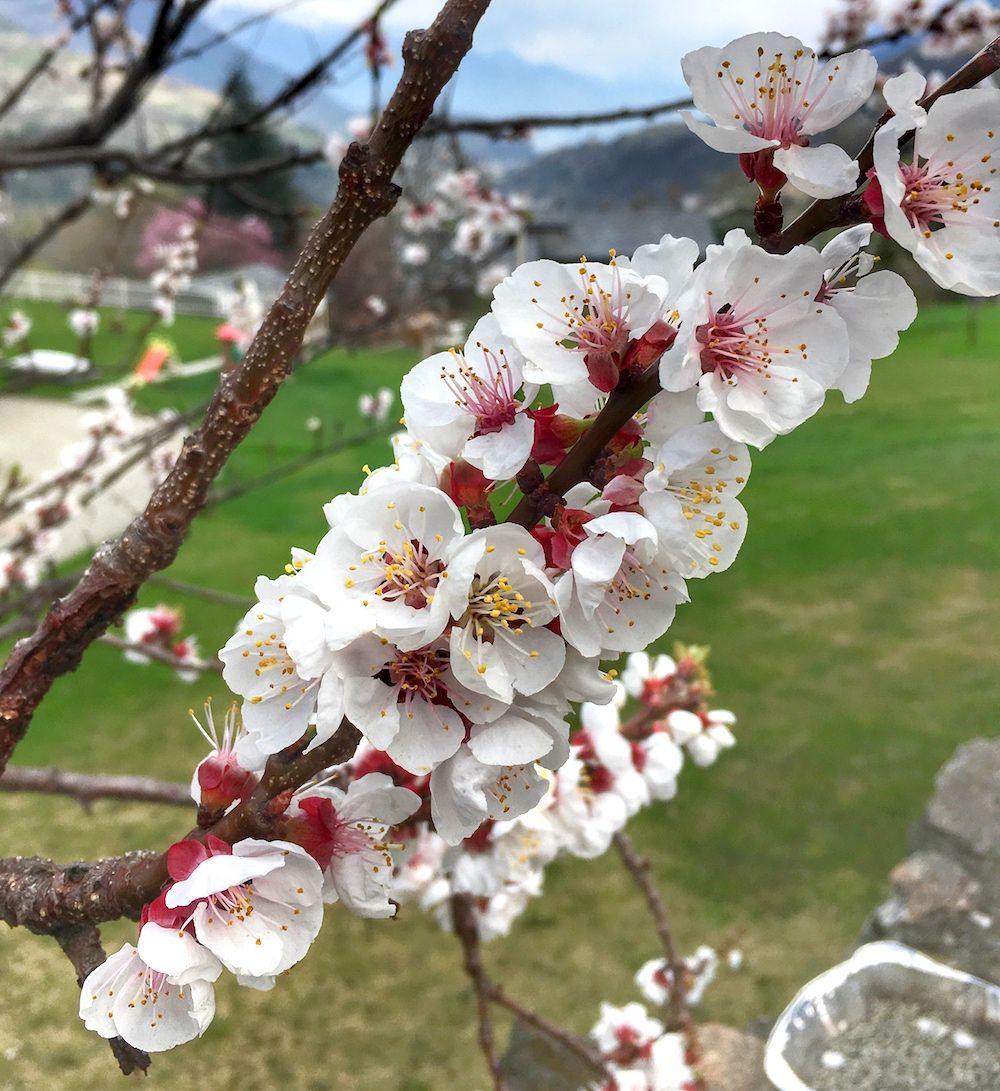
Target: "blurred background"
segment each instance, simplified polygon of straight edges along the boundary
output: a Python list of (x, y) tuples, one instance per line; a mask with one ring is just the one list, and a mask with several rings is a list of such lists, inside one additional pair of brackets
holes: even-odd
[[(235, 366), (336, 184), (336, 165), (351, 138), (363, 139), (399, 76), (401, 35), (436, 14), (434, 0), (371, 4), (345, 0), (66, 3), (0, 1), (0, 656), (143, 501), (224, 368)], [(744, 498), (752, 525), (738, 565), (696, 586), (664, 643), (710, 645), (716, 704), (738, 714), (738, 747), (711, 769), (685, 768), (678, 800), (645, 811), (633, 830), (667, 896), (682, 949), (739, 946), (744, 966), (719, 979), (695, 1015), (740, 1026), (779, 1012), (800, 984), (848, 951), (879, 900), (939, 768), (960, 742), (994, 732), (998, 702), (1000, 406), (1000, 309), (943, 294), (887, 247), (884, 264), (902, 269), (919, 295), (922, 311), (893, 358), (876, 363), (870, 394), (851, 407), (834, 395), (816, 420), (759, 454)], [(166, 580), (149, 582), (139, 606), (176, 608), (189, 659), (212, 660), (250, 601), (255, 576), (281, 572), (291, 545), (312, 549), (326, 527), (320, 506), (389, 458), (401, 376), (425, 354), (462, 341), (500, 279), (522, 260), (628, 252), (669, 232), (708, 244), (750, 221), (753, 195), (734, 162), (691, 137), (675, 112), (686, 91), (678, 61), (687, 50), (767, 28), (839, 47), (867, 34), (829, 19), (870, 5), (769, 4), (766, 12), (731, 0), (689, 9), (643, 0), (616, 11), (590, 0), (496, 0), (442, 106), (404, 163), (400, 208), (365, 234), (311, 327), (299, 366), (228, 466)], [(221, 983), (217, 1019), (204, 1040), (155, 1059), (150, 1079), (183, 1089), (206, 1077), (251, 1088), (433, 1089), (485, 1083), (457, 941), (413, 907), (388, 924), (331, 911), (313, 953), (267, 996)], [(601, 1000), (631, 1000), (634, 969), (657, 953), (640, 904), (614, 859), (559, 861), (548, 870), (545, 895), (486, 954), (498, 979), (552, 1017), (586, 1031)], [(169, 665), (124, 663), (121, 646), (95, 645), (44, 702), (15, 762), (91, 772), (142, 773), (186, 782), (203, 749), (186, 709), (228, 694), (211, 669), (186, 682)], [(0, 1089), (102, 1086), (114, 1081), (107, 1052), (75, 1019), (76, 987), (56, 946), (0, 927), (6, 977), (0, 1000)], [(24, 794), (1, 798), (0, 852), (86, 858), (166, 843), (191, 826), (188, 812), (145, 804), (95, 803)], [(877, 51), (884, 71), (951, 71), (982, 43), (956, 34), (929, 50), (924, 31), (882, 35)], [(149, 60), (163, 7), (193, 14), (144, 79), (130, 87), (137, 63)], [(74, 499), (56, 514), (14, 502), (70, 472)], [(878, 97), (831, 138), (857, 149), (883, 108)], [(96, 414), (121, 444), (103, 465), (86, 466)], [(111, 947), (132, 934), (128, 924), (105, 929)]]

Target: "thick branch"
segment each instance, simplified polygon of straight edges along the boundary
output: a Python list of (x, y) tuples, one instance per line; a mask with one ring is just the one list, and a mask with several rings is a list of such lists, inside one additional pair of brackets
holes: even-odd
[[(588, 479), (598, 458), (620, 428), (660, 391), (658, 365), (654, 363), (634, 382), (611, 393), (605, 405), (587, 430), (545, 481), (542, 490), (545, 497), (561, 497), (573, 486)], [(507, 520), (531, 529), (538, 520), (541, 511), (540, 504), (542, 497), (525, 495)]]
[(84, 774), (52, 767), (18, 767), (10, 766), (0, 778), (0, 792), (52, 794), (71, 797), (87, 807), (97, 799), (119, 799), (191, 807), (193, 804), (189, 788), (182, 784), (141, 776)]
[(0, 771), (23, 736), (38, 705), (57, 677), (76, 668), (85, 649), (123, 614), (148, 576), (167, 567), (173, 560), (195, 515), (205, 504), (211, 484), (235, 448), (243, 440), (290, 373), (307, 325), (337, 272), (367, 226), (392, 209), (400, 192), (391, 179), (416, 133), (429, 116), (439, 94), (471, 46), (473, 33), (490, 0), (449, 0), (427, 32), (411, 32), (404, 43), (404, 72), (367, 146), (352, 145), (340, 167), (340, 185), (333, 206), (313, 230), (280, 295), (263, 322), (238, 370), (221, 378), (201, 428), (187, 438), (174, 466), (147, 506), (118, 539), (100, 548), (78, 586), (51, 610), (33, 635), (17, 644), (0, 675)]

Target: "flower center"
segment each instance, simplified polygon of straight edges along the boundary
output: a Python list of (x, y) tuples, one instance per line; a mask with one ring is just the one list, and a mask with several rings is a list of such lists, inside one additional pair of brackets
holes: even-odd
[(772, 361), (768, 346), (766, 320), (762, 317), (747, 321), (731, 310), (717, 312), (710, 320), (696, 328), (695, 338), (703, 347), (701, 353), (701, 369), (703, 374), (714, 373), (731, 382), (734, 376), (740, 373), (766, 375)]
[(961, 171), (952, 179), (939, 172), (933, 172), (925, 165), (900, 163), (900, 171), (907, 190), (900, 205), (911, 225), (923, 231), (925, 237), (930, 237), (933, 232), (945, 226), (951, 213), (967, 214), (971, 204), (976, 202), (973, 192), (974, 184), (967, 183)]
[(722, 88), (733, 108), (735, 119), (742, 122), (747, 131), (764, 139), (777, 140), (785, 147), (809, 142), (801, 133), (805, 120), (822, 99), (835, 81), (840, 66), (834, 67), (826, 82), (812, 100), (806, 98), (816, 71), (817, 55), (810, 51), (796, 50), (789, 62), (782, 53), (776, 53), (770, 64), (765, 64), (763, 48), (759, 48), (756, 70), (751, 74), (743, 74), (734, 69), (730, 60), (723, 60), (717, 73)]
[(452, 371), (442, 368), (441, 379), (455, 397), (455, 403), (476, 418), (476, 436), (497, 432), (505, 426), (513, 423), (521, 403), (515, 398), (516, 384), (503, 349), (497, 353), (477, 342), (477, 348), (481, 351), (486, 370), (486, 376), (481, 375), (467, 365), (460, 354), (451, 350), (457, 367)]
[(407, 652), (397, 651), (396, 658), (387, 668), (392, 684), (399, 687), (403, 703), (408, 705), (415, 697), (430, 703), (444, 703), (448, 697), (447, 687), (442, 677), (449, 661), (447, 649), (422, 648)]
[(489, 630), (496, 624), (517, 633), (533, 623), (528, 613), (533, 609), (533, 603), (515, 589), (506, 576), (495, 574), (489, 578), (475, 577), (470, 594), (469, 613), (474, 620), (477, 638), (491, 637)]
[[(446, 566), (442, 561), (431, 557), (425, 545), (417, 539), (412, 538), (402, 542), (401, 552), (394, 552), (386, 547), (380, 556), (383, 569), (382, 578), (373, 592), (385, 601), (402, 601), (413, 609), (422, 609), (430, 603)], [(370, 554), (362, 559), (362, 563), (370, 563), (374, 558)]]

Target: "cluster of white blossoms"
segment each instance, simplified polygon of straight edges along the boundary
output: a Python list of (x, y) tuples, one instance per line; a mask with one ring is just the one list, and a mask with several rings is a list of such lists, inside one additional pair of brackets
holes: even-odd
[(361, 416), (378, 424), (387, 420), (396, 400), (396, 396), (393, 391), (384, 387), (379, 389), (374, 393), (363, 393), (358, 400), (358, 410)]
[[(412, 266), (426, 265), (443, 244), (454, 253), (475, 263), (483, 261), (500, 245), (504, 246), (521, 232), (527, 209), (526, 199), (518, 195), (506, 195), (489, 186), (479, 173), (471, 168), (444, 173), (435, 181), (432, 194), (427, 201), (407, 203), (402, 214), (402, 227), (409, 237), (401, 252), (402, 263)], [(496, 280), (507, 274), (508, 268)]]
[[(407, 850), (397, 857), (392, 898), (434, 912), (443, 928), (451, 929), (450, 900), (454, 894), (470, 895), (480, 940), (487, 941), (508, 933), (513, 922), (543, 890), (544, 868), (559, 856), (593, 859), (608, 851), (614, 836), (645, 806), (674, 798), (685, 757), (697, 765), (711, 765), (722, 751), (734, 745), (734, 714), (707, 706), (712, 687), (704, 666), (705, 649), (677, 649), (677, 660), (667, 655), (649, 656), (643, 651), (629, 656), (609, 704), (582, 703), (579, 710), (580, 729), (570, 737), (569, 756), (545, 784), (543, 793), (533, 809), (509, 821), (486, 820), (457, 846), (447, 843), (440, 830), (415, 826), (399, 835)], [(355, 760), (359, 770), (379, 769), (425, 798), (430, 796), (429, 778), (412, 778), (378, 751), (366, 751)]]
[(157, 651), (175, 660), (177, 677), (186, 682), (194, 682), (201, 675), (198, 640), (193, 634), (181, 638), (182, 613), (164, 603), (151, 608), (135, 608), (127, 612), (122, 622), (128, 647), (124, 649), (124, 658), (131, 663), (146, 665), (153, 661), (147, 651)]
[[(697, 1075), (695, 1057), (691, 1056), (691, 1043), (684, 1031), (670, 1031), (661, 1019), (651, 1016), (643, 1004), (632, 1001), (620, 1007), (605, 1002), (601, 1004), (599, 1019), (589, 1033), (607, 1069), (607, 1080), (580, 1091), (696, 1091), (704, 1085)], [(706, 989), (715, 978), (719, 964), (719, 954), (713, 948), (703, 945), (679, 965), (684, 981), (686, 1005), (691, 1006), (699, 1003)], [(672, 974), (662, 958), (646, 962), (635, 975), (635, 982), (646, 1001), (668, 1016), (673, 988)], [(726, 960), (731, 969), (737, 969), (742, 963), (742, 953), (734, 949), (728, 952)]]
[(175, 242), (161, 244), (157, 250), (158, 268), (150, 275), (149, 282), (155, 294), (151, 307), (166, 326), (172, 325), (175, 317), (175, 301), (177, 294), (190, 286), (192, 274), (197, 270), (199, 247), (197, 226), (190, 220), (179, 225)]
[(169, 441), (176, 429), (176, 413), (167, 410), (152, 422), (137, 415), (127, 394), (116, 386), (104, 391), (105, 407), (84, 413), (80, 419), (82, 436), (59, 449), (59, 467), (30, 480), (18, 474), (0, 501), (0, 598), (37, 587), (61, 555), (63, 528), (103, 492), (103, 482), (116, 476), (124, 465), (136, 464), (146, 475), (151, 491), (169, 470), (174, 448)]
[[(825, 243), (773, 254), (736, 230), (701, 255), (695, 241), (668, 236), (605, 262), (533, 261), (504, 279), (464, 345), (419, 361), (401, 383), (405, 430), (393, 437), (394, 460), (324, 507), (329, 529), (312, 552), (295, 549), (283, 575), (256, 581), (256, 601), (220, 653), (226, 683), (242, 700), (240, 730), (233, 714), (192, 784), (206, 825), (253, 795), (269, 755), (312, 752), (352, 723), (364, 737), (357, 752), (318, 783), (271, 802), (275, 842), (188, 839), (171, 849), (171, 885), (147, 908), (136, 949), (126, 947), (86, 982), (81, 1008), (88, 1025), (148, 1048), (163, 1048), (201, 1033), (212, 1014), (212, 983), (226, 967), (244, 984), (263, 988), (302, 957), (319, 927), (321, 901), (339, 900), (359, 915), (389, 918), (403, 901), (440, 909), (456, 893), (474, 898), (481, 937), (501, 934), (541, 887), (544, 866), (560, 854), (597, 857), (644, 805), (673, 797), (685, 759), (706, 766), (733, 743), (733, 714), (711, 708), (699, 650), (651, 659), (645, 649), (665, 635), (690, 586), (731, 566), (746, 535), (751, 454), (810, 419), (833, 390), (854, 402), (869, 385), (872, 361), (890, 354), (917, 313), (914, 295), (900, 275), (876, 269), (867, 248), (875, 226), (907, 245), (939, 283), (975, 295), (1000, 291), (1000, 229), (991, 179), (998, 91), (972, 91), (946, 96), (924, 112), (911, 76), (885, 88), (895, 115), (879, 134), (869, 192), (879, 194), (877, 221), (850, 226)], [(789, 179), (808, 193), (839, 196), (866, 183), (845, 151), (810, 141), (865, 103), (872, 91), (876, 64), (863, 50), (825, 63), (795, 39), (765, 33), (687, 56), (683, 65), (698, 107), (715, 122), (688, 121), (712, 146), (735, 152), (769, 202)], [(639, 1030), (639, 1054), (613, 1062), (615, 1088), (684, 1087), (678, 1041), (658, 1025)], [(615, 1050), (626, 1043), (609, 1013), (595, 1035)], [(474, 179), (456, 175), (445, 189), (468, 200)], [(918, 132), (912, 160), (900, 161), (899, 137)], [(669, 989), (662, 965), (643, 971), (648, 984)], [(628, 652), (621, 674), (609, 664)]]

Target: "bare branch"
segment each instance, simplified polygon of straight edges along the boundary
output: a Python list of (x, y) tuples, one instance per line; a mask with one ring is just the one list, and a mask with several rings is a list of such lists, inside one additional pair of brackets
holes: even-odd
[(465, 894), (454, 894), (451, 898), (451, 912), (454, 929), (463, 947), (463, 965), (476, 993), (478, 1017), (478, 1041), (491, 1075), (495, 1091), (507, 1091), (495, 1046), (490, 1008), (491, 986), (481, 959), (480, 946), (472, 897)]
[(420, 134), (422, 138), (454, 133), (473, 133), (487, 136), (494, 139), (508, 139), (524, 137), (532, 130), (542, 128), (571, 127), (594, 124), (603, 124), (631, 120), (650, 120), (660, 115), (672, 113), (693, 106), (689, 97), (645, 106), (620, 108), (616, 110), (568, 115), (527, 115), (498, 119), (450, 119), (446, 117), (436, 117), (431, 119)]
[(17, 270), (60, 231), (83, 215), (92, 206), (92, 197), (89, 192), (70, 201), (46, 222), (28, 239), (17, 249), (0, 272), (0, 292), (5, 287)]
[(70, 23), (67, 31), (60, 35), (50, 47), (42, 51), (17, 82), (10, 88), (0, 104), (0, 119), (15, 107), (32, 84), (48, 69), (55, 58), (66, 46), (74, 34), (88, 24), (97, 12), (113, 3), (115, 0), (92, 0)]
[(190, 807), (194, 806), (188, 786), (143, 776), (117, 775), (93, 775), (64, 770), (54, 767), (18, 767), (10, 766), (0, 778), (0, 792), (53, 794), (71, 797), (87, 807), (98, 799), (116, 799)]
[(368, 24), (393, 6), (399, 0), (381, 0), (372, 12), (303, 73), (291, 79), (270, 98), (244, 117), (226, 120), (210, 119), (199, 129), (158, 146), (150, 151), (150, 157), (159, 160), (204, 141), (233, 133), (245, 132), (258, 126), (279, 111), (291, 105), (305, 92), (321, 80), (329, 68), (348, 52), (365, 35)]
[(143, 51), (128, 68), (124, 78), (113, 94), (101, 108), (83, 120), (12, 147), (43, 149), (75, 145), (95, 146), (117, 129), (138, 107), (148, 84), (166, 65), (172, 47), (180, 39), (209, 0), (185, 0), (177, 9), (175, 0), (159, 0), (157, 14)]
[(221, 673), (223, 669), (222, 661), (197, 659), (183, 660), (168, 651), (156, 646), (134, 643), (109, 633), (105, 633), (98, 638), (99, 642), (122, 651), (144, 656), (152, 661), (163, 664), (177, 670), (192, 671), (200, 673)]
[(524, 1006), (504, 991), (501, 986), (491, 982), (489, 988), (491, 1001), (511, 1012), (522, 1022), (538, 1031), (563, 1047), (593, 1071), (596, 1077), (607, 1077), (606, 1068), (599, 1052), (584, 1039)]
[(654, 922), (655, 928), (664, 953), (664, 958), (671, 975), (671, 987), (668, 1001), (669, 1021), (668, 1029), (675, 1030), (689, 1027), (691, 1021), (686, 999), (685, 965), (677, 951), (667, 909), (659, 890), (650, 875), (650, 861), (640, 855), (626, 832), (622, 830), (614, 835), (614, 844), (627, 870), (642, 893)]
[(245, 613), (252, 603), (249, 596), (235, 594), (193, 584), (178, 580), (158, 574), (151, 575), (147, 582), (173, 592), (188, 595), (224, 605), (236, 608)]
[(171, 68), (183, 62), (199, 57), (219, 45), (227, 42), (245, 30), (262, 22), (268, 21), (278, 14), (300, 5), (305, 0), (285, 0), (270, 8), (250, 15), (217, 33), (201, 43), (173, 55), (170, 61)]
[(367, 145), (352, 144), (340, 167), (340, 186), (332, 207), (314, 228), (281, 293), (264, 320), (239, 368), (222, 377), (201, 427), (187, 439), (172, 470), (141, 513), (118, 539), (101, 546), (77, 587), (51, 610), (33, 635), (17, 644), (0, 674), (0, 770), (24, 734), (37, 707), (57, 677), (76, 668), (85, 649), (122, 615), (147, 577), (171, 564), (191, 523), (208, 498), (210, 485), (289, 375), (308, 323), (333, 279), (365, 228), (394, 208), (400, 190), (391, 180), (418, 129), (426, 122), (441, 91), (471, 46), (475, 28), (490, 0), (448, 0), (428, 31), (409, 33), (403, 46), (404, 68), (400, 81)]

